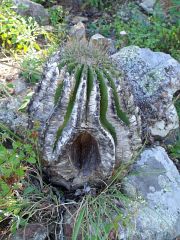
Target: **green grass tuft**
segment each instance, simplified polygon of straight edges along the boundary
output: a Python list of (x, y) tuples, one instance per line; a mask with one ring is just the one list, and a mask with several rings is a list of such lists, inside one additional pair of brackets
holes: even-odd
[(122, 111), (120, 106), (118, 94), (116, 90), (116, 87), (114, 82), (111, 76), (105, 71), (104, 71), (107, 78), (109, 82), (111, 89), (112, 87), (113, 93), (115, 104), (117, 115), (121, 121), (122, 120), (126, 125), (129, 125), (130, 123), (128, 118), (125, 113), (125, 112)]
[(56, 147), (57, 143), (58, 140), (61, 135), (63, 130), (67, 124), (70, 118), (74, 105), (76, 97), (77, 92), (81, 81), (81, 78), (84, 67), (84, 65), (80, 65), (82, 66), (78, 66), (78, 67), (75, 74), (75, 79), (76, 81), (74, 89), (71, 96), (70, 97), (69, 103), (68, 104), (66, 114), (64, 118), (64, 122), (63, 123), (59, 128), (56, 135), (56, 139), (55, 142), (54, 147)]
[(75, 60), (70, 57), (68, 58), (63, 57), (65, 58), (62, 58), (62, 59), (58, 65), (59, 71), (64, 67), (66, 66), (67, 67), (67, 71), (68, 71), (70, 75), (78, 64)]
[(75, 62), (71, 62), (67, 64), (67, 72), (68, 70), (69, 74), (73, 74), (72, 73), (76, 67), (77, 65), (77, 63)]
[(115, 129), (109, 121), (107, 120), (106, 115), (108, 107), (108, 93), (106, 84), (103, 77), (103, 73), (96, 69), (97, 78), (99, 83), (100, 93), (101, 98), (100, 101), (100, 120), (102, 124), (109, 132), (112, 136), (115, 142), (117, 141)]
[(62, 59), (58, 65), (59, 72), (69, 61), (66, 59)]
[[(83, 200), (78, 210), (76, 215), (76, 219), (73, 230), (73, 234), (74, 240), (81, 236), (83, 240), (84, 239), (89, 240), (95, 239), (93, 240), (101, 240), (99, 239), (105, 240), (110, 239), (110, 234), (113, 233), (112, 235), (118, 235), (119, 226), (119, 222), (125, 226), (131, 224), (130, 222), (131, 216), (128, 210), (128, 205), (132, 200), (119, 191), (118, 188), (120, 186), (111, 186), (106, 189), (96, 196), (87, 195)], [(124, 211), (124, 207), (128, 215), (124, 216), (123, 211)], [(119, 208), (119, 205), (124, 206)], [(115, 239), (117, 238), (112, 238)]]

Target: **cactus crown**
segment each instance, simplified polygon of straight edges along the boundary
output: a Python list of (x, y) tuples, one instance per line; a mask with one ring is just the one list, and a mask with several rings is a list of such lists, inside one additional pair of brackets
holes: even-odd
[[(56, 144), (58, 140), (61, 135), (64, 128), (67, 124), (70, 118), (76, 98), (76, 96), (82, 77), (82, 75), (86, 75), (87, 83), (87, 99), (86, 104), (87, 108), (90, 97), (94, 82), (96, 78), (99, 85), (100, 95), (100, 119), (101, 123), (105, 129), (107, 129), (114, 139), (116, 143), (116, 133), (115, 129), (111, 123), (107, 120), (106, 115), (108, 108), (108, 84), (112, 90), (112, 91), (116, 113), (117, 116), (124, 124), (129, 125), (129, 121), (127, 116), (122, 110), (120, 106), (120, 102), (116, 86), (114, 79), (120, 78), (120, 72), (116, 70), (111, 61), (109, 57), (105, 48), (91, 46), (88, 42), (84, 41), (79, 42), (77, 41), (71, 41), (66, 44), (63, 50), (60, 63), (59, 64), (59, 69), (60, 69), (66, 66), (66, 71), (68, 71), (70, 75), (73, 74), (75, 75), (75, 83), (74, 88), (70, 97), (66, 113), (63, 124), (59, 127), (56, 138)], [(54, 101), (55, 105), (56, 105), (61, 97), (61, 93), (63, 88), (63, 82), (61, 82), (57, 88)]]

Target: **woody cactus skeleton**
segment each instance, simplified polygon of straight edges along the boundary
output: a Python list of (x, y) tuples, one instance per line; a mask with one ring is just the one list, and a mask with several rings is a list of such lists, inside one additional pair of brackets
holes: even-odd
[(90, 185), (99, 184), (106, 180), (111, 176), (114, 169), (119, 166), (121, 162), (126, 162), (130, 160), (133, 155), (141, 145), (140, 134), (140, 123), (139, 110), (134, 104), (133, 97), (124, 82), (119, 71), (117, 71), (110, 58), (103, 47), (94, 46), (86, 41), (71, 41), (60, 51), (53, 56), (47, 63), (44, 69), (42, 80), (37, 88), (29, 107), (30, 123), (39, 123), (39, 141), (45, 170), (48, 174), (52, 182), (63, 185), (69, 189), (77, 188), (88, 182)]

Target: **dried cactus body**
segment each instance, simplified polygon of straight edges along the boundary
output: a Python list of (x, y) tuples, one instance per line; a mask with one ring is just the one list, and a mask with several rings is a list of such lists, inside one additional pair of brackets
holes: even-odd
[(135, 110), (133, 99), (128, 89), (122, 90), (120, 74), (114, 74), (110, 59), (106, 53), (101, 49), (95, 49), (86, 42), (78, 44), (77, 42), (71, 42), (60, 52), (51, 58), (45, 67), (44, 76), (39, 86), (29, 107), (30, 121), (40, 122), (40, 143), (44, 168), (53, 182), (63, 185), (69, 189), (76, 188), (86, 183), (95, 184), (100, 184), (111, 176), (114, 169), (123, 161), (128, 161), (141, 145), (140, 134), (140, 121), (138, 109)]

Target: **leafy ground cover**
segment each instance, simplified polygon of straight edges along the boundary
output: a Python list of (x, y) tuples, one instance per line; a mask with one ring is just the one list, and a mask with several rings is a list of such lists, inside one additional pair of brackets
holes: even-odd
[(58, 226), (58, 222), (60, 221), (61, 203), (60, 194), (56, 195), (52, 187), (43, 181), (41, 168), (39, 160), (39, 155), (37, 145), (37, 135), (35, 130), (27, 132), (27, 136), (23, 139), (18, 136), (1, 124), (0, 125), (0, 239), (7, 239), (9, 235), (15, 233), (20, 227), (25, 227), (27, 223), (32, 222), (42, 223), (51, 228), (53, 233)]
[(121, 9), (118, 5), (116, 10), (112, 9), (112, 6), (106, 7), (107, 15), (103, 16), (96, 20), (89, 23), (88, 29), (91, 34), (98, 32), (107, 37), (113, 37), (116, 43), (116, 47), (119, 48), (130, 45), (136, 45), (140, 47), (146, 47), (151, 49), (155, 51), (160, 51), (171, 54), (175, 58), (180, 61), (180, 37), (179, 39), (180, 32), (179, 28), (180, 24), (179, 19), (178, 5), (175, 1), (173, 6), (169, 10), (167, 16), (163, 11), (162, 5), (158, 4), (155, 10), (152, 15), (148, 16), (140, 12), (140, 8), (132, 2), (131, 2), (125, 6), (127, 7)]
[(3, 60), (8, 57), (11, 57), (17, 64), (14, 64), (14, 68), (17, 65), (22, 75), (28, 82), (33, 84), (38, 82), (40, 78), (43, 63), (45, 62), (49, 55), (56, 50), (66, 37), (66, 29), (67, 25), (65, 19), (67, 13), (63, 10), (61, 6), (53, 9), (49, 9), (51, 28), (46, 30), (46, 26), (41, 26), (37, 23), (35, 19), (31, 17), (23, 17), (16, 13), (13, 9), (13, 4), (11, 0), (2, 0), (0, 4), (0, 46), (1, 44), (0, 53), (0, 58), (3, 59), (0, 63), (5, 65)]

